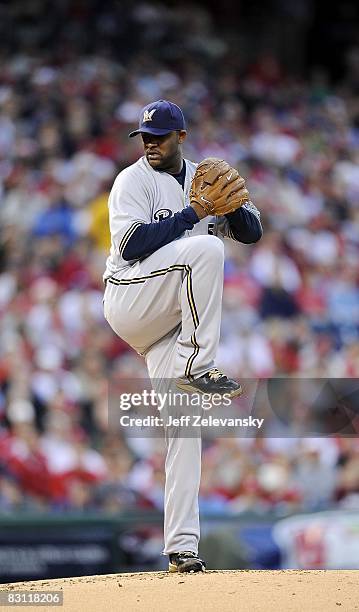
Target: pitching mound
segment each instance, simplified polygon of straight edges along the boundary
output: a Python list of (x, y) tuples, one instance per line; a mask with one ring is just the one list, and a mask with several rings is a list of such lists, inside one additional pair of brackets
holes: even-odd
[[(62, 608), (45, 606), (26, 606), (26, 611), (54, 610), (58, 609), (67, 612), (109, 612), (121, 610), (151, 612), (168, 612), (171, 608), (192, 612), (196, 609), (203, 612), (216, 611), (275, 612), (308, 611), (314, 612), (349, 611), (359, 610), (359, 571), (209, 571), (204, 574), (169, 574), (162, 572), (108, 575), (6, 584), (0, 585), (0, 591), (44, 591), (59, 590), (63, 591), (64, 604)], [(1, 610), (13, 610), (15, 606), (1, 606)]]

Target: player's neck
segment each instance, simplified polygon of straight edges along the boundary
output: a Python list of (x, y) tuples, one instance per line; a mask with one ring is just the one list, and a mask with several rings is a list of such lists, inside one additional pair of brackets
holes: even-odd
[(173, 164), (167, 168), (166, 167), (166, 172), (172, 174), (180, 174), (181, 171), (183, 167), (183, 157), (181, 153), (180, 154), (173, 162)]

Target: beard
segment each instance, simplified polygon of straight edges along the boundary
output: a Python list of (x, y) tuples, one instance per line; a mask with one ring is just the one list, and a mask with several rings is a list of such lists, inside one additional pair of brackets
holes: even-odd
[(161, 169), (162, 166), (166, 164), (163, 159), (160, 155), (153, 156), (152, 157), (150, 153), (146, 153), (146, 158), (151, 167), (155, 169)]

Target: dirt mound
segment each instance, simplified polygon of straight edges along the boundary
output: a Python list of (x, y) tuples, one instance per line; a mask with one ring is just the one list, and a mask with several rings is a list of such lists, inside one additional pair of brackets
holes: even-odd
[[(177, 609), (183, 612), (197, 610), (205, 612), (233, 612), (239, 610), (247, 612), (290, 612), (295, 611), (328, 612), (342, 610), (343, 612), (359, 610), (359, 571), (299, 571), (295, 570), (279, 571), (254, 571), (208, 571), (203, 574), (171, 574), (160, 572), (117, 574), (5, 584), (0, 585), (0, 591), (48, 591), (59, 590), (63, 591), (64, 604), (62, 608), (55, 606), (26, 606), (27, 611), (53, 611), (57, 609), (66, 612), (117, 612), (121, 610), (147, 612), (167, 612), (171, 609)], [(14, 606), (1, 606), (1, 610), (13, 610)]]

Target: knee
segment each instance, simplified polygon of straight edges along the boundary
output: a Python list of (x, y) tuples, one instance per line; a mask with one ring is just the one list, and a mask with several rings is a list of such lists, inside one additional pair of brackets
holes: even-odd
[(218, 237), (210, 235), (205, 235), (201, 236), (195, 236), (188, 239), (189, 241), (193, 240), (191, 247), (192, 254), (193, 252), (196, 257), (200, 257), (209, 260), (213, 260), (223, 264), (224, 256), (224, 246), (222, 241)]

